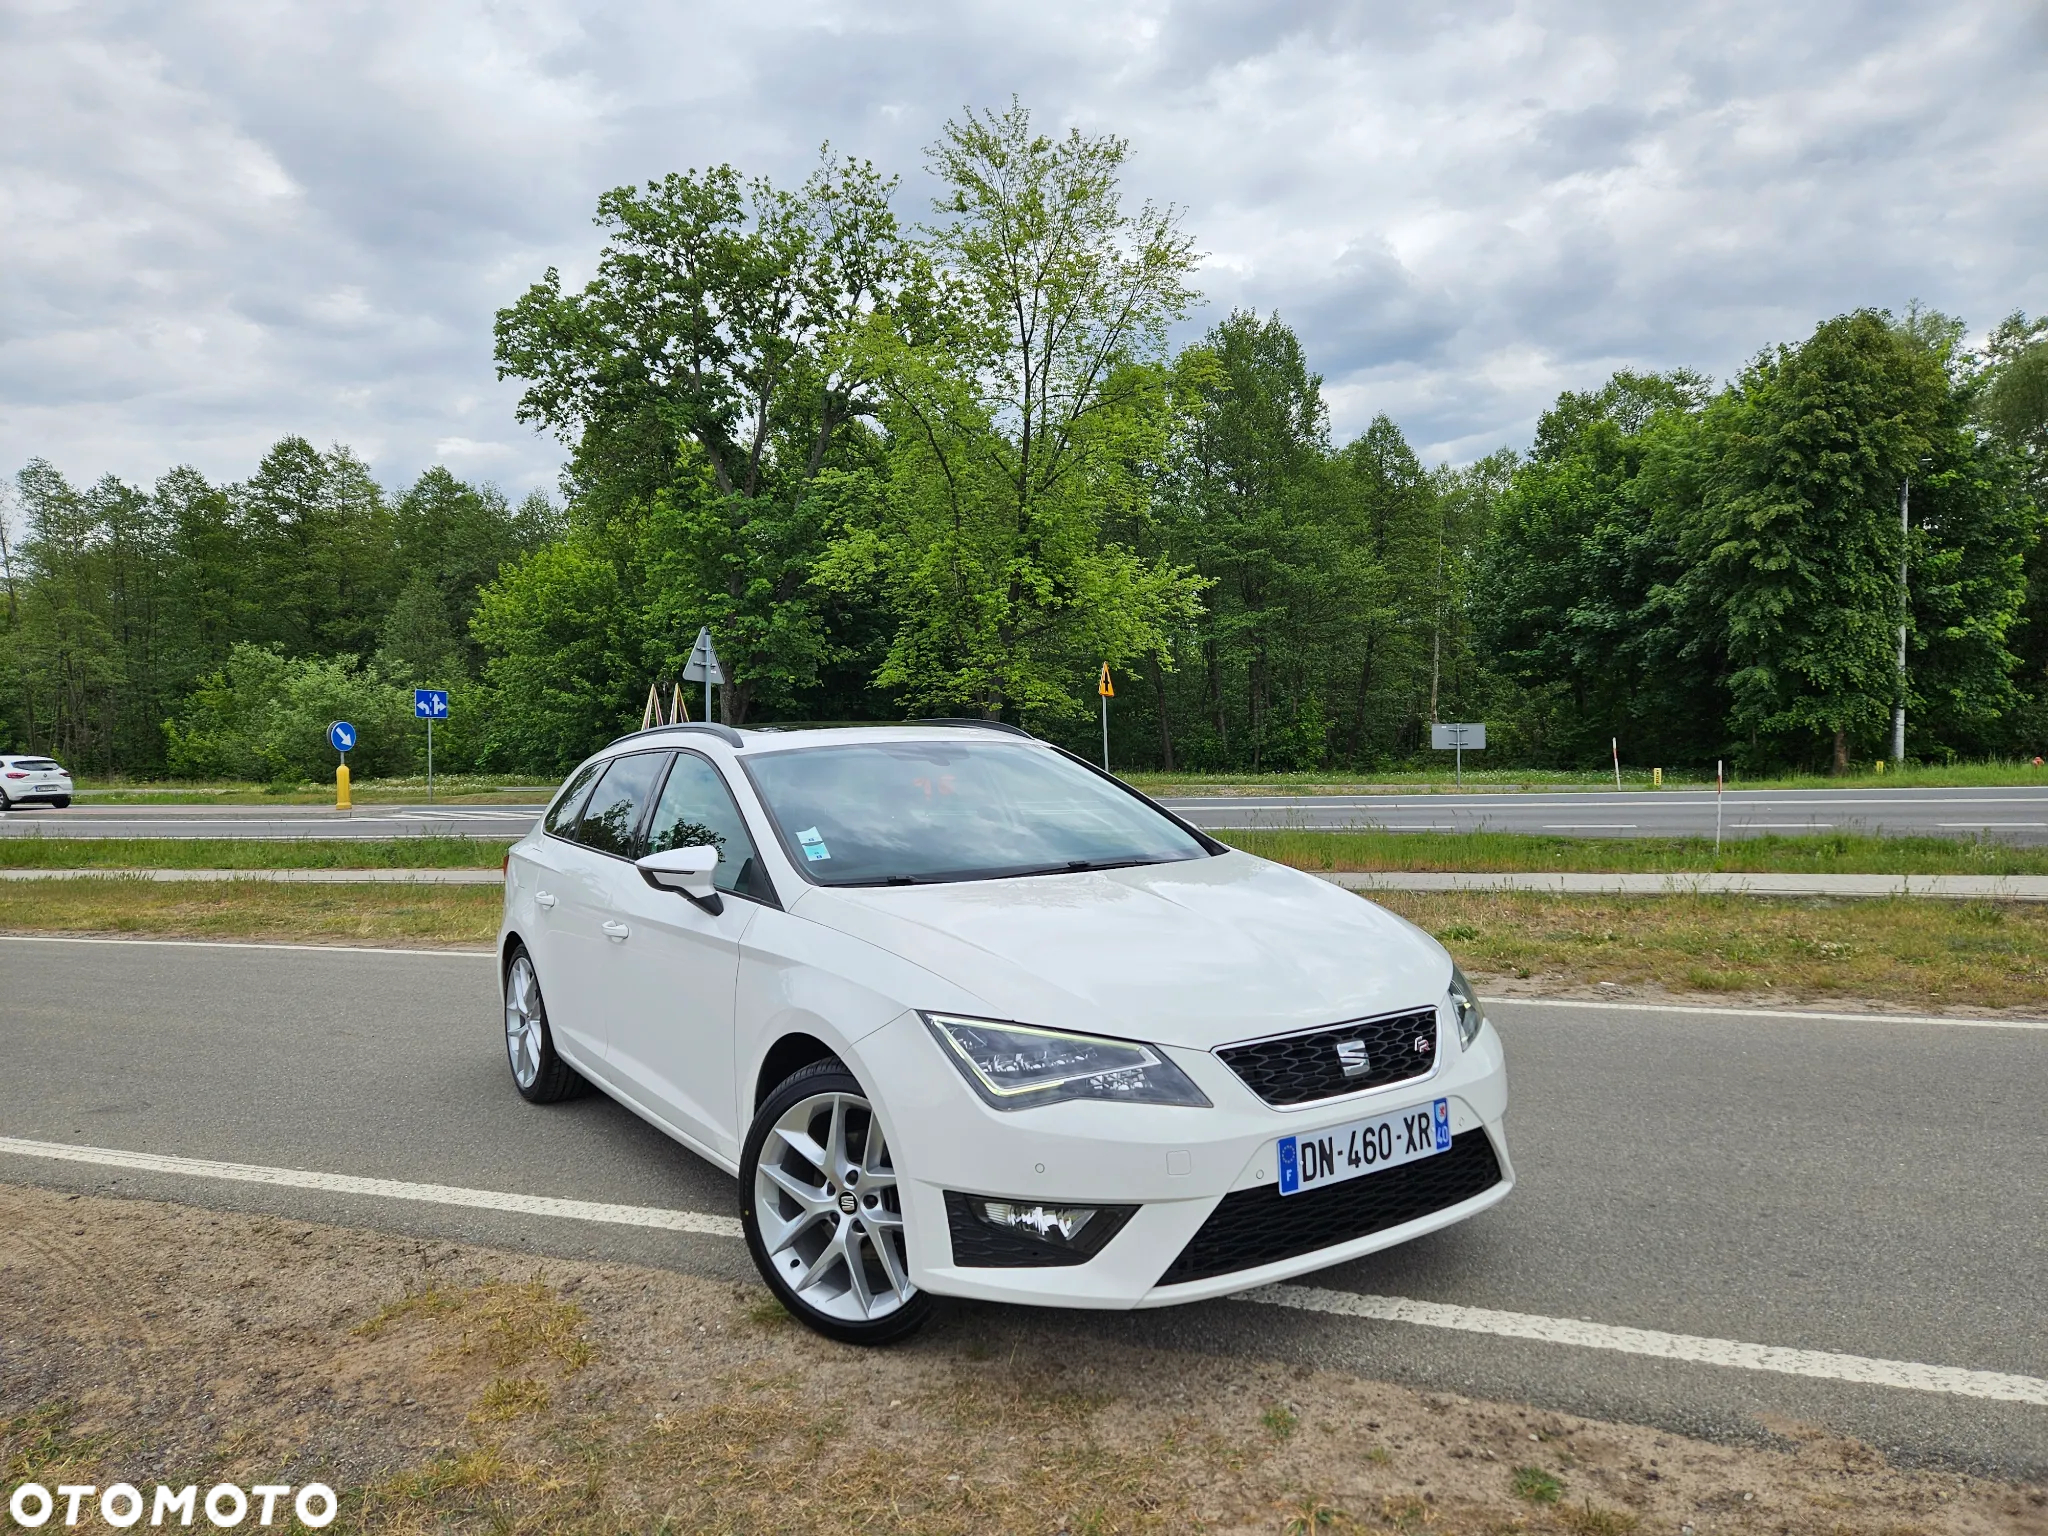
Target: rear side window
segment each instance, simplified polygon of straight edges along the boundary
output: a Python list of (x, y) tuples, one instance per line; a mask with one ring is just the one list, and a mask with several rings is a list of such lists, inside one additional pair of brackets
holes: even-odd
[(566, 836), (581, 809), (589, 789), (605, 765), (601, 762), (586, 765), (575, 774), (546, 814), (543, 823), (544, 831), (551, 834)]
[(713, 885), (724, 892), (759, 897), (767, 880), (757, 861), (754, 845), (732, 795), (717, 769), (708, 761), (687, 752), (678, 753), (657, 805), (649, 830), (648, 852), (658, 852), (680, 847), (709, 845), (719, 849), (720, 861), (713, 873)]
[(572, 836), (574, 840), (597, 851), (623, 858), (637, 857), (636, 839), (643, 813), (650, 800), (668, 754), (659, 752), (629, 754), (612, 760), (595, 787)]

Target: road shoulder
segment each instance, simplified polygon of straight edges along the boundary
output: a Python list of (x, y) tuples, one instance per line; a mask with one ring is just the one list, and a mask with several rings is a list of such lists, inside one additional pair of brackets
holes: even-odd
[[(958, 1305), (906, 1348), (852, 1352), (804, 1334), (757, 1289), (625, 1265), (568, 1261), (249, 1215), (0, 1185), (0, 1313), (11, 1321), (0, 1373), (0, 1451), (12, 1482), (332, 1482), (349, 1526), (678, 1527), (940, 1531), (1087, 1529), (1269, 1531), (1322, 1506), (1362, 1529), (1601, 1531), (1914, 1529), (1925, 1533), (2048, 1532), (2048, 1490), (1891, 1467), (1872, 1449), (1796, 1423), (1758, 1425), (1772, 1449), (1745, 1448), (1297, 1368), (1104, 1345), (1076, 1358), (1046, 1358), (1030, 1311)], [(1521, 1488), (1559, 1491), (1552, 1504), (1517, 1498)]]

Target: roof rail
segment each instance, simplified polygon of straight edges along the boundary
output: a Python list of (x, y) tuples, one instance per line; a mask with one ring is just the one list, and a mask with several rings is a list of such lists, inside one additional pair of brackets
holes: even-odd
[(686, 731), (707, 733), (733, 747), (742, 747), (746, 744), (739, 731), (731, 727), (713, 722), (683, 722), (674, 724), (657, 726), (628, 733), (615, 739), (609, 746), (641, 737), (663, 734), (678, 731)]
[(912, 719), (904, 723), (912, 725), (985, 729), (1022, 737), (1032, 740), (1038, 740), (1026, 729), (1006, 722), (973, 718), (940, 717)]

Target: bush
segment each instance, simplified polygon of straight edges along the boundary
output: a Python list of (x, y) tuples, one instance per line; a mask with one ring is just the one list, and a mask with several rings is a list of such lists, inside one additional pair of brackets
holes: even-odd
[(288, 658), (275, 648), (238, 643), (223, 669), (198, 683), (178, 719), (165, 722), (170, 769), (179, 776), (240, 778), (290, 782), (329, 779), (339, 758), (326, 740), (329, 723), (344, 719), (356, 725), (358, 746), (348, 755), (352, 774), (375, 777), (410, 773), (424, 753), (424, 731), (414, 721), (410, 689), (393, 682), (374, 665), (361, 667), (355, 658)]

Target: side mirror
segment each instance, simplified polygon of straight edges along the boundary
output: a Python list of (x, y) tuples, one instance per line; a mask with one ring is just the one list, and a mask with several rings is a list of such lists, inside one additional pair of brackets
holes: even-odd
[(702, 845), (675, 848), (648, 855), (635, 862), (649, 886), (678, 892), (713, 914), (722, 911), (722, 899), (714, 885), (712, 877), (719, 861), (719, 850), (714, 846)]

